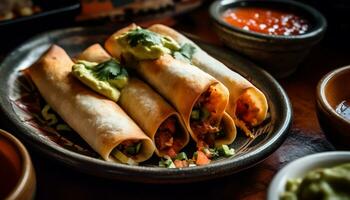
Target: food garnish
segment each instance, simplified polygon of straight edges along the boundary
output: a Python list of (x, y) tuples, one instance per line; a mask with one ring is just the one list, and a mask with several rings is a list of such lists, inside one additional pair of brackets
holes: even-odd
[(183, 61), (189, 63), (191, 63), (192, 57), (196, 50), (196, 47), (188, 43), (184, 43), (179, 50), (173, 52), (172, 54), (175, 59)]
[(228, 145), (219, 145), (219, 146), (212, 148), (199, 148), (195, 153), (194, 151), (193, 155), (191, 159), (190, 160), (185, 152), (181, 152), (176, 155), (177, 156), (172, 159), (172, 158), (168, 156), (164, 156), (159, 163), (160, 168), (161, 167), (174, 168), (180, 168), (197, 166), (209, 164), (211, 161), (217, 159), (221, 157), (229, 157), (234, 155), (235, 153), (234, 149), (229, 147)]
[(160, 159), (162, 160), (159, 161), (159, 167), (172, 168), (176, 168), (175, 164), (174, 163), (170, 157), (168, 156), (163, 156), (165, 157)]
[(118, 61), (114, 59), (111, 59), (101, 63), (90, 62), (81, 60), (78, 60), (76, 64), (72, 66), (72, 71), (73, 75), (86, 85), (97, 92), (115, 101), (118, 101), (120, 94), (119, 90), (126, 86), (128, 82), (128, 73), (125, 68), (122, 67)]
[(137, 46), (138, 45), (152, 46), (153, 45), (162, 45), (162, 38), (157, 34), (146, 29), (143, 29), (138, 27), (138, 28), (135, 29), (126, 34), (126, 37), (130, 46), (133, 47)]
[(178, 154), (177, 155), (175, 159), (178, 160), (188, 160), (187, 156), (185, 152), (182, 152)]
[(156, 59), (165, 53), (170, 54), (174, 51), (180, 50), (179, 44), (169, 37), (166, 37), (148, 30), (138, 27), (129, 31), (122, 35), (121, 35), (114, 39), (123, 47), (123, 51), (131, 54), (138, 60)]
[(123, 51), (131, 54), (139, 60), (155, 59), (159, 58), (162, 54), (170, 54), (176, 59), (189, 63), (191, 63), (192, 57), (196, 49), (192, 44), (186, 43), (181, 46), (173, 39), (170, 37), (164, 36), (146, 29), (138, 28), (131, 30), (124, 34), (116, 38), (120, 45), (124, 47)]

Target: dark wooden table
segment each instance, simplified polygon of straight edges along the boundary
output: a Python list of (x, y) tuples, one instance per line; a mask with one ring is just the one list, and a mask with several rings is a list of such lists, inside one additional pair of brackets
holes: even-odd
[[(293, 160), (306, 155), (318, 152), (334, 150), (333, 145), (328, 142), (318, 124), (315, 109), (315, 92), (317, 83), (324, 74), (333, 69), (350, 63), (350, 54), (341, 50), (328, 48), (321, 44), (315, 47), (296, 73), (289, 77), (279, 81), (288, 94), (293, 105), (294, 121), (288, 137), (282, 146), (268, 158), (254, 167), (237, 174), (209, 181), (189, 184), (168, 185), (140, 184), (102, 179), (81, 173), (77, 170), (68, 168), (62, 165), (58, 161), (52, 160), (29, 148), (36, 171), (37, 179), (37, 188), (36, 199), (163, 199), (188, 199), (192, 198), (201, 199), (265, 199), (267, 187), (276, 172), (286, 164)], [(204, 40), (211, 43), (221, 45), (211, 27), (206, 6), (187, 15), (173, 19), (166, 19), (157, 21), (172, 25), (179, 30), (198, 35)], [(143, 23), (143, 25), (154, 23), (154, 21)], [(5, 123), (0, 127), (6, 127)]]

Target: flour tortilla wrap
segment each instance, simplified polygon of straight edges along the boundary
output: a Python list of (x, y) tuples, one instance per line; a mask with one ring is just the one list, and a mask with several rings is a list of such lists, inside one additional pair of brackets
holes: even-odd
[(111, 152), (121, 143), (130, 140), (137, 140), (143, 143), (138, 154), (134, 155), (132, 159), (137, 162), (141, 162), (146, 160), (152, 156), (155, 148), (152, 142), (126, 113), (116, 104), (112, 101), (95, 93), (83, 85), (71, 75), (71, 70), (73, 62), (63, 49), (54, 44), (35, 64), (26, 70), (43, 97), (50, 106), (61, 116), (63, 120), (83, 138), (94, 150), (100, 154), (102, 158), (108, 161), (117, 161), (111, 156)]
[[(170, 118), (174, 118), (176, 125), (176, 132), (173, 138), (176, 151), (177, 152), (187, 145), (189, 141), (189, 134), (180, 116), (171, 105), (167, 103), (164, 99), (144, 82), (136, 78), (131, 78), (126, 86), (121, 90), (121, 94), (118, 103), (125, 111), (144, 131), (152, 140), (156, 148), (156, 153), (158, 156), (162, 156), (166, 155), (168, 149), (160, 149), (156, 144), (156, 140), (155, 136), (161, 125), (163, 123)], [(78, 56), (78, 59), (99, 63), (111, 59), (111, 56), (98, 44), (94, 44), (88, 48)]]
[[(197, 142), (197, 137), (193, 132), (190, 125), (190, 118), (192, 110), (198, 98), (211, 86), (222, 92), (222, 103), (218, 105), (217, 111), (220, 116), (220, 121), (222, 116), (222, 119), (226, 135), (224, 139), (218, 140), (217, 139), (216, 144), (231, 144), (235, 138), (236, 130), (233, 123), (225, 122), (226, 121), (232, 121), (232, 118), (223, 114), (227, 104), (228, 96), (227, 89), (219, 82), (209, 75), (195, 68), (174, 59), (170, 55), (165, 55), (158, 59), (153, 61), (143, 61), (138, 64), (137, 70), (148, 83), (158, 90), (159, 93), (170, 101), (182, 116), (189, 131), (193, 139)], [(233, 126), (226, 126), (230, 124)]]
[[(193, 67), (189, 64), (178, 61), (169, 55), (166, 54), (154, 60), (143, 60), (135, 63), (134, 60), (128, 63), (137, 71), (139, 75), (173, 105), (180, 114), (184, 121), (187, 129), (194, 140), (198, 143), (198, 138), (191, 128), (191, 114), (194, 107), (201, 95), (208, 91), (210, 88), (216, 91), (219, 95), (216, 107), (215, 117), (218, 124), (221, 125), (225, 133), (225, 137), (215, 140), (215, 145), (222, 144), (231, 144), (235, 138), (236, 134), (236, 129), (232, 120), (232, 118), (224, 114), (228, 99), (229, 94), (226, 87), (210, 75), (195, 67)], [(122, 57), (122, 51), (123, 49), (116, 40), (116, 37), (137, 27), (133, 24), (130, 26), (120, 30), (115, 33), (106, 41), (105, 46), (108, 52), (113, 56), (119, 59)]]
[[(255, 126), (260, 124), (266, 118), (268, 109), (268, 105), (267, 100), (264, 94), (251, 83), (246, 79), (237, 73), (233, 71), (227, 67), (222, 63), (209, 55), (188, 38), (171, 28), (160, 24), (156, 24), (148, 28), (150, 30), (159, 34), (170, 37), (176, 41), (181, 45), (188, 43), (196, 47), (196, 50), (192, 58), (191, 62), (196, 66), (202, 70), (208, 73), (217, 79), (225, 85), (228, 89), (230, 93), (229, 102), (226, 111), (234, 118), (236, 118), (236, 110), (238, 98), (242, 100), (249, 104), (253, 103), (258, 110), (253, 116), (249, 116), (251, 119), (252, 117), (250, 125)], [(252, 101), (244, 101), (250, 98)]]

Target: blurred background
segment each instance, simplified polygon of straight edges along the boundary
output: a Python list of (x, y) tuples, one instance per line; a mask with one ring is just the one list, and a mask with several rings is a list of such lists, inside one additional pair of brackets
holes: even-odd
[[(57, 0), (53, 1), (47, 0), (0, 0), (0, 40), (2, 48), (0, 51), (7, 51), (34, 35), (48, 30), (76, 26), (113, 26), (117, 28), (131, 22), (137, 22), (146, 25), (158, 22), (173, 26), (177, 23), (181, 23), (183, 27), (190, 27), (202, 25), (199, 23), (193, 24), (193, 12), (202, 11), (208, 11), (204, 7), (208, 7), (212, 1), (210, 0)], [(323, 41), (323, 45), (341, 47), (346, 48), (350, 42), (349, 36), (350, 30), (350, 1), (346, 0), (299, 0), (314, 7), (323, 13), (328, 21), (328, 29), (325, 37)], [(185, 14), (191, 12), (191, 16)], [(209, 23), (206, 18), (205, 24)], [(197, 8), (202, 7), (202, 9)]]

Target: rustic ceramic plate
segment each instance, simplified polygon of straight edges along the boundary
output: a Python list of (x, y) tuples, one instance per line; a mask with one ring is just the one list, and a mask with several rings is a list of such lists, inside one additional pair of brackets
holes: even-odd
[(11, 53), (3, 62), (0, 69), (0, 99), (2, 112), (15, 128), (17, 135), (30, 145), (53, 159), (79, 170), (87, 173), (108, 178), (142, 182), (190, 182), (214, 178), (232, 174), (257, 164), (277, 149), (285, 139), (291, 123), (292, 115), (291, 105), (286, 94), (276, 80), (263, 70), (258, 68), (248, 61), (228, 50), (200, 43), (198, 44), (210, 54), (223, 62), (233, 70), (238, 72), (251, 81), (266, 94), (270, 106), (269, 117), (262, 125), (254, 130), (255, 139), (248, 139), (242, 132), (238, 132), (238, 136), (232, 146), (237, 151), (234, 156), (217, 160), (206, 166), (177, 169), (169, 169), (157, 167), (157, 158), (153, 157), (150, 161), (143, 163), (139, 166), (129, 166), (121, 164), (107, 162), (103, 160), (74, 132), (60, 132), (53, 129), (40, 119), (40, 112), (43, 101), (35, 87), (32, 83), (21, 71), (29, 66), (54, 43), (60, 45), (73, 57), (90, 45), (97, 42), (101, 43), (114, 31), (104, 28), (70, 28), (72, 29), (59, 30), (42, 34), (26, 42)]

